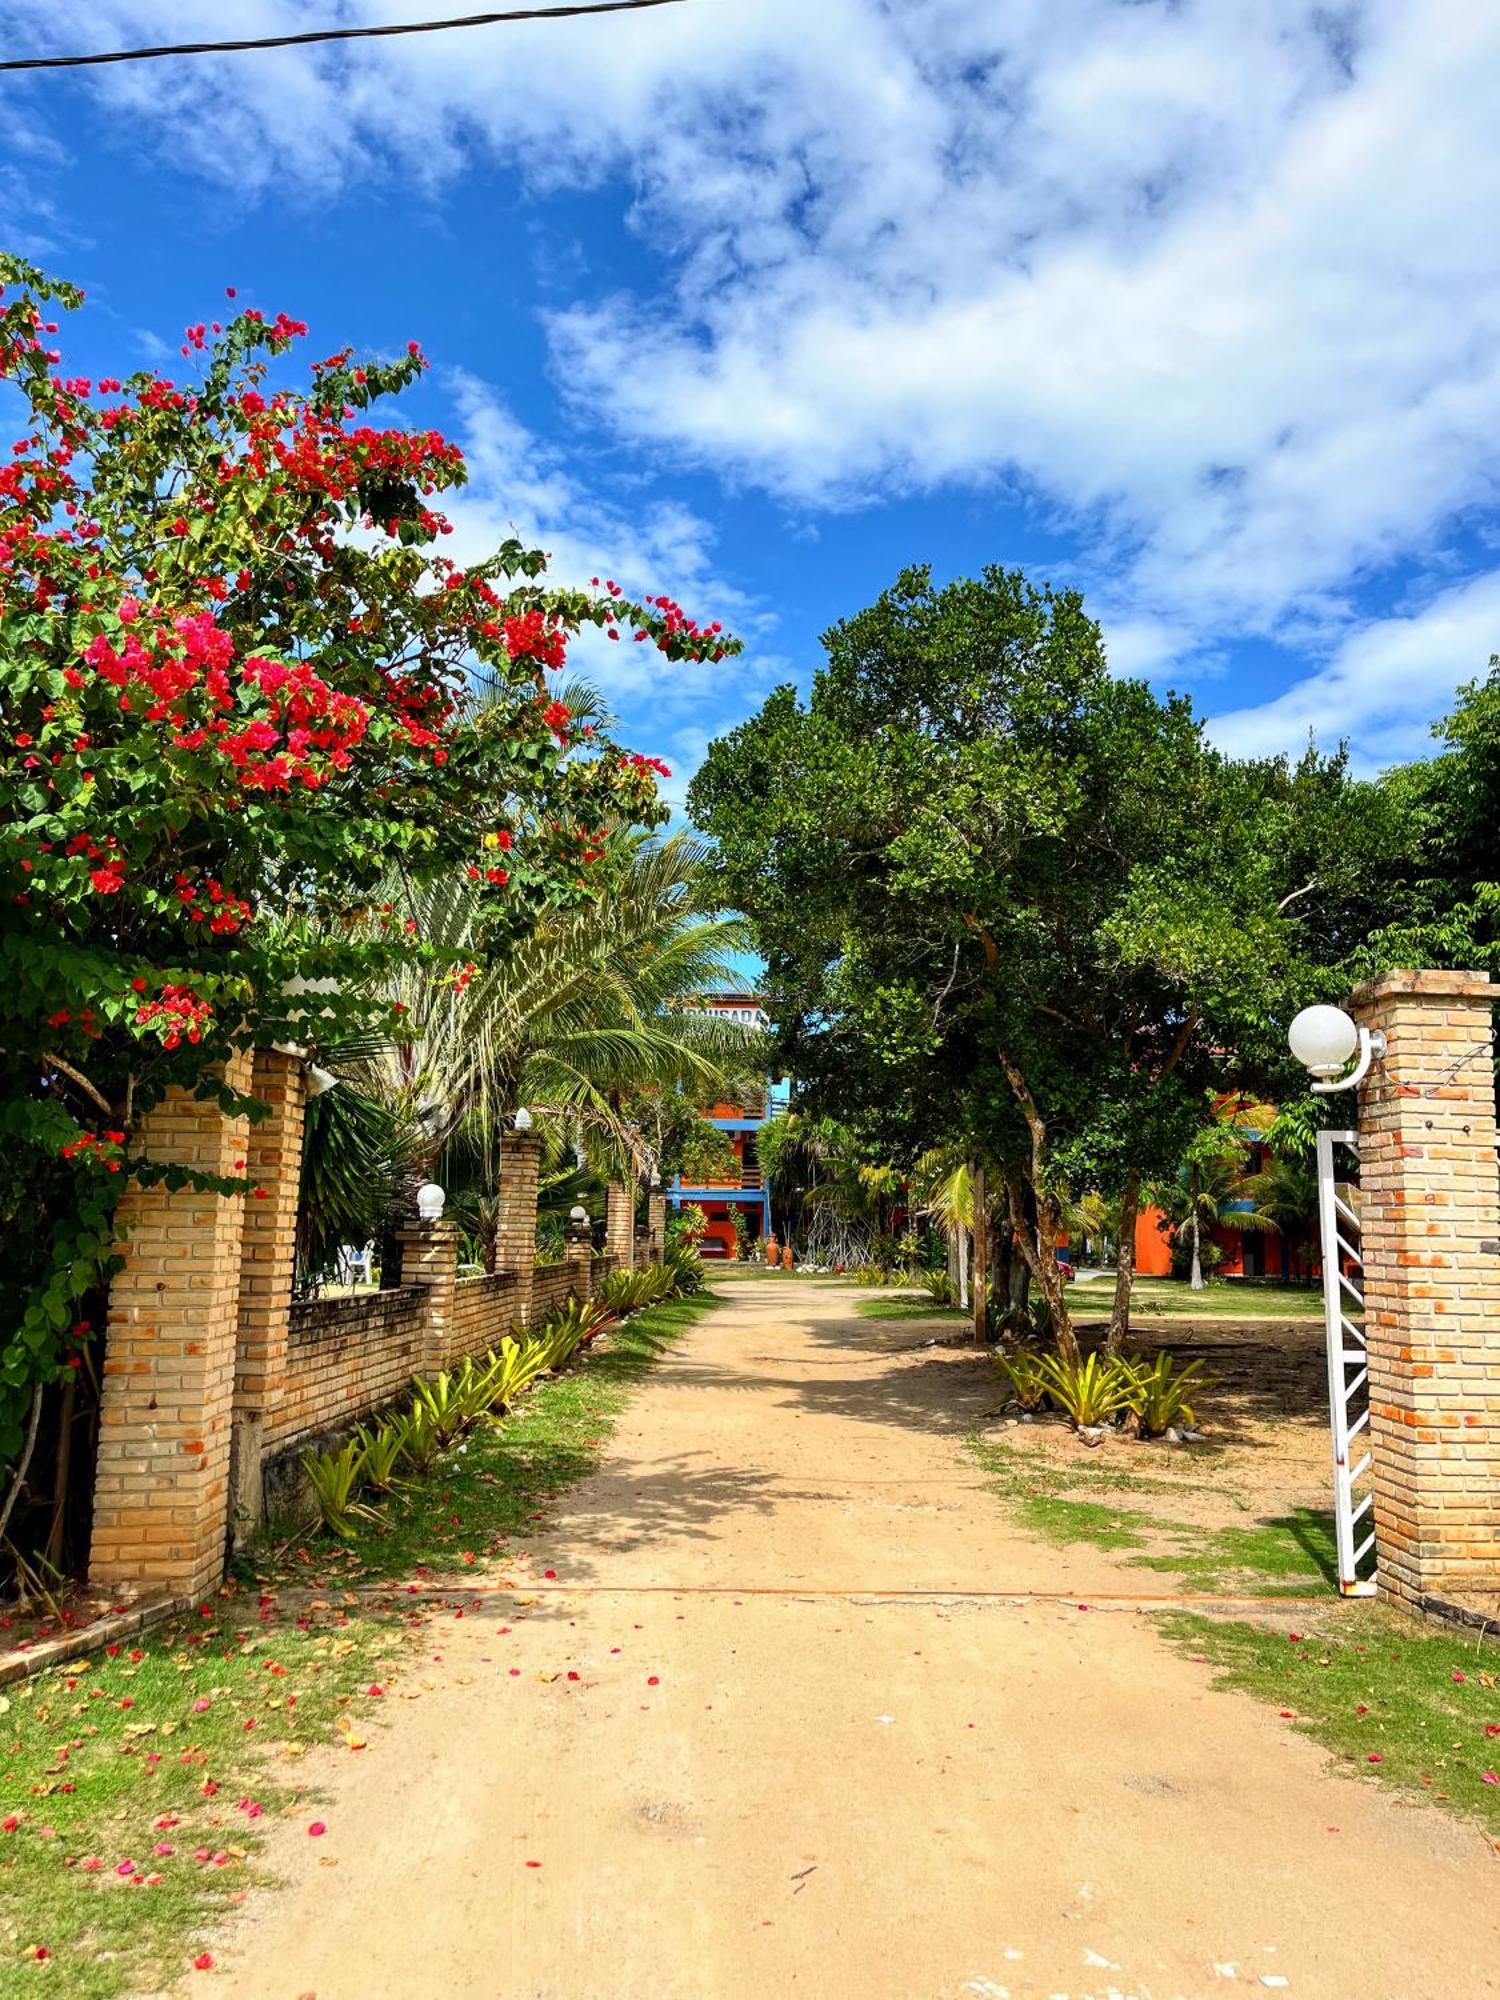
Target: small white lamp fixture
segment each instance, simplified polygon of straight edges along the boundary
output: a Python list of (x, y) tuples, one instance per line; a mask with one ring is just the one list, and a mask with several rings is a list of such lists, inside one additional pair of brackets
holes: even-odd
[(430, 1182), (420, 1187), (417, 1192), (417, 1205), (420, 1218), (425, 1223), (437, 1222), (442, 1216), (446, 1198), (444, 1189), (436, 1183)]
[(533, 1125), (533, 1117), (527, 1106), (521, 1105), (514, 1114), (514, 1129), (522, 1133), (530, 1131)]
[(589, 1219), (586, 1209), (581, 1205), (575, 1204), (570, 1211), (570, 1221), (575, 1224), (586, 1223)]
[[(1385, 1054), (1386, 1038), (1383, 1030), (1372, 1031), (1357, 1025), (1344, 1010), (1330, 1005), (1316, 1005), (1300, 1011), (1291, 1024), (1288, 1035), (1290, 1050), (1315, 1078), (1311, 1090), (1322, 1095), (1355, 1087), (1366, 1077), (1374, 1059)], [(1353, 1070), (1340, 1074), (1356, 1053), (1358, 1058)]]
[(308, 1063), (306, 1071), (305, 1094), (310, 1099), (321, 1095), (331, 1089), (339, 1087), (341, 1079), (333, 1073), (315, 1063)]

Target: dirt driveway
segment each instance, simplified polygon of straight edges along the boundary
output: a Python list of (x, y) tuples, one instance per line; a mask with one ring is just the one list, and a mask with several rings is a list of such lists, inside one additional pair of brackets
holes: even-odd
[(601, 1473), (573, 1491), (532, 1551), (536, 1601), (511, 1607), (493, 1595), (432, 1623), (428, 1662), (369, 1751), (331, 1766), (324, 1838), (290, 1825), (271, 1854), (291, 1883), (252, 1902), (215, 1954), (224, 1970), (185, 1988), (264, 1999), (777, 2000), (786, 1995), (894, 2000), (1196, 1996), (1244, 1991), (1407, 2000), (1500, 1993), (1500, 1875), (1486, 1841), (1461, 1825), (1336, 1774), (1268, 1708), (1207, 1686), (1207, 1669), (1167, 1649), (1135, 1611), (1103, 1607), (1141, 1582), (1101, 1553), (1057, 1551), (1018, 1532), (960, 1448), (989, 1391), (962, 1356), (917, 1348), (911, 1326), (856, 1318), (852, 1290), (797, 1280), (740, 1284), (662, 1365), (631, 1407)]

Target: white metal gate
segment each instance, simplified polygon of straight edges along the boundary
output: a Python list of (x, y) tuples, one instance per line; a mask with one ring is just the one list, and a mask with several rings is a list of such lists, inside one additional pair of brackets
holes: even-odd
[(1368, 1360), (1365, 1331), (1360, 1217), (1337, 1180), (1336, 1148), (1343, 1146), (1358, 1157), (1358, 1133), (1326, 1130), (1316, 1135), (1323, 1295), (1333, 1452), (1334, 1504), (1339, 1586), (1344, 1595), (1361, 1596), (1375, 1593), (1375, 1539), (1368, 1426), (1370, 1421)]

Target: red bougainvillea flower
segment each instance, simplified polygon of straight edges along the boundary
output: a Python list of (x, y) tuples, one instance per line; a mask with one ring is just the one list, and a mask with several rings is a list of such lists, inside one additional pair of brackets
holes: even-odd
[(200, 1971), (206, 1971), (213, 1968), (214, 1960), (211, 1953), (204, 1951), (193, 1960), (194, 1969)]
[(321, 1821), (315, 1821), (309, 1824), (307, 1831), (310, 1837), (320, 1837), (326, 1833), (326, 1824)]

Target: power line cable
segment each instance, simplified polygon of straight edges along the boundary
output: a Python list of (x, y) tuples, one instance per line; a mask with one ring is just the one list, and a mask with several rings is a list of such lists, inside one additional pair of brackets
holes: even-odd
[(206, 54), (251, 51), (481, 27), (505, 23), (602, 15), (682, 3), (684, 0), (577, 0), (577, 4), (537, 7), (418, 22), (316, 30), (269, 37), (157, 46), (70, 56), (46, 56), (0, 61), (0, 72), (54, 70)]

